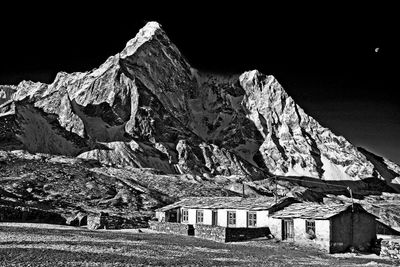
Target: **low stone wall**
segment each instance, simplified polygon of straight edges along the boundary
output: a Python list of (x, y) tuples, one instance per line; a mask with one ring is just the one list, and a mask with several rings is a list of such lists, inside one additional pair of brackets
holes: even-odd
[(215, 241), (220, 242), (226, 242), (226, 234), (227, 232), (225, 227), (206, 225), (196, 225), (195, 228), (195, 236), (198, 237)]
[(270, 233), (269, 227), (255, 228), (227, 228), (218, 226), (202, 225), (195, 225), (195, 236), (206, 239), (213, 240), (219, 242), (227, 242), (242, 241), (262, 237), (267, 237)]
[(262, 227), (260, 228), (226, 228), (226, 242), (239, 241), (247, 240), (255, 238), (263, 237), (267, 237), (271, 233), (269, 228), (267, 227)]
[[(227, 242), (240, 241), (247, 240), (260, 237), (267, 237), (271, 233), (268, 227), (256, 228), (227, 228), (219, 226), (215, 226), (200, 224), (194, 225), (194, 236), (201, 238), (215, 241), (220, 242)], [(161, 232), (171, 233), (185, 235), (189, 235), (189, 226), (185, 224), (168, 222), (149, 221), (150, 229)]]
[(380, 256), (393, 258), (396, 259), (400, 259), (400, 239), (393, 239), (391, 240), (382, 240), (380, 246), (381, 244)]
[(131, 218), (127, 218), (116, 216), (111, 216), (106, 213), (99, 213), (95, 214), (87, 214), (87, 228), (92, 230), (101, 229), (127, 229), (144, 228), (149, 226), (147, 222), (148, 218), (135, 217)]
[(188, 231), (189, 229), (188, 225), (179, 223), (165, 222), (151, 221), (147, 222), (149, 223), (150, 229), (161, 232), (179, 234), (184, 235), (188, 235)]
[(0, 221), (5, 222), (25, 222), (42, 223), (61, 224), (65, 224), (66, 220), (59, 214), (52, 212), (38, 209), (29, 207), (25, 207), (17, 206), (13, 207), (0, 205)]

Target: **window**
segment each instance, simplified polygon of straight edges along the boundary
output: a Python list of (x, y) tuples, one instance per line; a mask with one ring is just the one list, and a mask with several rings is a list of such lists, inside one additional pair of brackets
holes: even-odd
[(310, 220), (306, 220), (306, 233), (310, 235), (311, 236), (315, 236), (315, 221)]
[(256, 212), (248, 212), (248, 227), (256, 227), (257, 216)]
[(234, 211), (228, 211), (228, 226), (236, 226), (236, 212)]
[(188, 210), (184, 209), (182, 211), (182, 222), (188, 222)]
[(199, 224), (203, 223), (204, 219), (204, 214), (203, 210), (196, 210), (196, 223), (200, 223)]
[(293, 239), (294, 235), (294, 224), (292, 219), (286, 219), (282, 220), (282, 240), (284, 240)]
[(213, 210), (212, 213), (212, 225), (218, 225), (218, 212), (217, 210)]

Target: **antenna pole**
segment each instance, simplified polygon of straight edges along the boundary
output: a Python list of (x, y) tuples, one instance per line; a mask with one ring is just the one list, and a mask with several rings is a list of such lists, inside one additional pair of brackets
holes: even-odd
[(352, 189), (349, 187), (347, 187), (347, 189), (349, 192), (351, 198), (352, 204), (352, 212), (354, 212), (354, 202), (353, 198)]
[(275, 187), (275, 191), (274, 195), (275, 199), (275, 205), (277, 202), (277, 180), (275, 175), (274, 177)]

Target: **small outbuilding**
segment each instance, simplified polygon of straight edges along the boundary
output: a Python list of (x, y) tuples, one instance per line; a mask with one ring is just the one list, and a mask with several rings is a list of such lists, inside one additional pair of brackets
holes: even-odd
[(349, 203), (343, 204), (334, 203), (330, 204), (322, 204), (307, 202), (302, 203), (295, 203), (275, 212), (269, 221), (269, 226), (272, 233), (277, 238), (284, 240), (292, 241), (296, 243), (314, 245), (330, 253), (341, 252), (347, 251), (352, 247), (359, 250), (368, 250), (371, 246), (376, 238), (376, 217), (369, 213), (358, 204), (353, 204)]

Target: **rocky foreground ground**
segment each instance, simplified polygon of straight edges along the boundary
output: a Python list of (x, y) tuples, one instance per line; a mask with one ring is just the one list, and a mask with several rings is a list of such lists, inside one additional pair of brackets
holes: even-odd
[(219, 243), (191, 237), (159, 233), (148, 230), (91, 231), (81, 228), (40, 224), (30, 224), (0, 223), (0, 266), (145, 266), (149, 265), (164, 266), (178, 265), (203, 266), (394, 266), (400, 264), (400, 262), (387, 259), (381, 259), (375, 255), (359, 255), (351, 254), (330, 256), (311, 248), (301, 248), (288, 243), (278, 243), (268, 240), (232, 243)]

